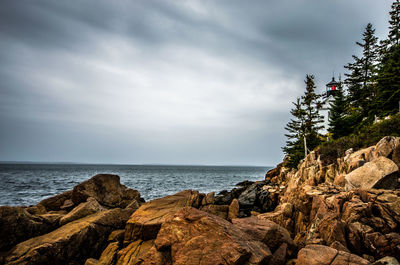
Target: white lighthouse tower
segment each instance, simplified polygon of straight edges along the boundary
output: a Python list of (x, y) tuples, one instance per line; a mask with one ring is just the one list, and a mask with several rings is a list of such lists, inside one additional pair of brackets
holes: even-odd
[(325, 95), (323, 95), (322, 107), (320, 108), (320, 112), (321, 114), (324, 118), (324, 128), (322, 132), (324, 135), (328, 132), (327, 130), (329, 122), (330, 110), (329, 112), (330, 106), (330, 104), (333, 102), (335, 94), (337, 93), (340, 88), (341, 90), (341, 81), (339, 76), (339, 82), (335, 81), (335, 77), (332, 77), (332, 80), (328, 83), (326, 85), (326, 91)]

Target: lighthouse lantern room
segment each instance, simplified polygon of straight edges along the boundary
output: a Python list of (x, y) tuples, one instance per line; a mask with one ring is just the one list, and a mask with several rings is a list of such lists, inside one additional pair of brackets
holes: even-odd
[(327, 84), (326, 85), (326, 97), (328, 97), (332, 95), (333, 97), (339, 88), (340, 83), (336, 82), (334, 77), (332, 77), (332, 81)]

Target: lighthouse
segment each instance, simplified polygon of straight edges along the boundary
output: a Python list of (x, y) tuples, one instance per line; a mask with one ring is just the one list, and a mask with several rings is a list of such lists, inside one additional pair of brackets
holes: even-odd
[(329, 122), (330, 110), (329, 112), (330, 104), (333, 102), (335, 94), (337, 93), (340, 88), (341, 90), (341, 85), (340, 76), (339, 78), (339, 82), (336, 81), (334, 76), (332, 79), (329, 83), (326, 84), (326, 92), (323, 96), (322, 107), (320, 108), (320, 112), (321, 114), (324, 118), (324, 128), (322, 132), (324, 135), (328, 132), (327, 130)]
[(335, 79), (336, 78), (332, 77), (332, 81), (326, 84), (326, 97), (329, 98), (330, 96), (334, 96), (338, 89), (339, 89), (340, 85), (340, 83), (335, 81)]

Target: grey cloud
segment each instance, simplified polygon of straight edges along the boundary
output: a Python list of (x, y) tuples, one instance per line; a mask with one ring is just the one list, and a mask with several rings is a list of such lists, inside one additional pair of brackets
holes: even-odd
[(292, 101), (304, 91), (303, 79), (306, 73), (314, 73), (321, 92), (332, 74), (332, 69), (339, 73), (357, 50), (354, 42), (360, 39), (365, 24), (371, 22), (376, 25), (378, 36), (385, 37), (387, 14), (390, 4), (372, 0), (336, 1), (304, 0), (298, 1), (234, 1), (230, 0), (212, 1), (97, 1), (4, 0), (0, 4), (0, 121), (0, 160), (67, 161), (130, 163), (170, 163), (247, 164), (273, 165), (283, 157), (280, 148), (284, 143), (283, 128), (288, 119)]

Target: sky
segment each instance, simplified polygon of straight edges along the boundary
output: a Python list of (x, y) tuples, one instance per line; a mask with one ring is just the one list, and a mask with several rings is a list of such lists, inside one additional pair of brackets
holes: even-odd
[(206, 0), (155, 1), (145, 0), (82, 0), (78, 1), (2, 0), (0, 4), (0, 161), (67, 162), (141, 164), (251, 165), (274, 166), (284, 158), (281, 148), (285, 144), (284, 127), (289, 120), (293, 101), (305, 91), (304, 79), (306, 74), (314, 74), (318, 92), (324, 91), (333, 74), (344, 74), (343, 66), (351, 61), (351, 54), (361, 54), (355, 42), (360, 40), (367, 23), (372, 23), (380, 40), (386, 38), (391, 1), (387, 0), (282, 0), (278, 1)]

